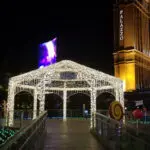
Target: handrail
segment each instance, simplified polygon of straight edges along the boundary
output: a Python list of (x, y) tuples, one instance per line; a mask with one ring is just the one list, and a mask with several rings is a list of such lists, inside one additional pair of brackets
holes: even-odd
[[(39, 122), (41, 123), (37, 126), (39, 127), (36, 127), (36, 128), (26, 140), (23, 144), (23, 145), (18, 149), (21, 150), (30, 139), (35, 133), (40, 126), (41, 126), (42, 122)], [(42, 116), (46, 114), (45, 112)], [(32, 126), (28, 127), (31, 128), (31, 127)]]
[[(92, 132), (99, 138), (100, 138), (104, 145), (109, 149), (113, 149), (112, 145), (110, 144), (113, 144), (115, 150), (117, 150), (121, 148), (122, 150), (126, 150), (129, 148), (127, 147), (132, 147), (134, 150), (133, 145), (136, 143), (141, 143), (144, 149), (142, 150), (146, 150), (150, 149), (150, 145), (148, 141), (147, 142), (146, 137), (142, 138), (137, 136), (133, 134), (128, 131), (128, 126), (120, 122), (106, 116), (97, 112), (96, 115), (96, 128), (93, 128)], [(133, 132), (135, 132), (136, 133), (134, 128)]]
[[(28, 133), (26, 132), (29, 131), (31, 128), (32, 130), (32, 128), (42, 117), (46, 116), (47, 112), (46, 111), (41, 114), (40, 115), (37, 119), (33, 120), (33, 121), (29, 126), (25, 127), (20, 130), (12, 137), (7, 141), (6, 141), (4, 145), (2, 145), (1, 150), (6, 150), (10, 147), (12, 147), (10, 146), (14, 143), (18, 143), (17, 142), (24, 133)], [(41, 122), (39, 126), (38, 124), (38, 128), (41, 124)], [(28, 139), (27, 137), (26, 141)], [(36, 129), (38, 129), (37, 127)], [(24, 142), (26, 142), (25, 140)]]

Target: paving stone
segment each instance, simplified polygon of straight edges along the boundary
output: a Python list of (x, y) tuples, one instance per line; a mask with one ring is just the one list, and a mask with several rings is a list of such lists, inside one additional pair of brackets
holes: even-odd
[(47, 137), (46, 135), (44, 150), (104, 150), (104, 149), (93, 136), (90, 132), (89, 130), (89, 126), (90, 124), (89, 120), (69, 120), (65, 122), (64, 122), (61, 120), (50, 120), (50, 118), (47, 122)]

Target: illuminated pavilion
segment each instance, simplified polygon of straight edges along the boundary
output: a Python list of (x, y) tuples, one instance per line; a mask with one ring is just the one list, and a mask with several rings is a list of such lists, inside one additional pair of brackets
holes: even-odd
[(51, 93), (55, 93), (59, 95), (63, 100), (63, 120), (65, 121), (67, 118), (67, 98), (72, 95), (76, 93), (84, 93), (90, 96), (91, 104), (91, 127), (96, 126), (92, 122), (94, 118), (95, 121), (96, 105), (96, 99), (101, 93), (106, 92), (110, 93), (115, 96), (116, 100), (120, 101), (120, 102), (124, 108), (123, 81), (115, 77), (96, 70), (77, 63), (69, 60), (63, 60), (47, 67), (31, 71), (14, 77), (10, 78), (9, 82), (8, 93), (7, 110), (8, 114), (7, 119), (9, 126), (12, 126), (14, 122), (14, 111), (15, 95), (22, 91), (26, 91), (33, 95), (33, 119), (36, 119), (37, 115), (37, 100), (39, 100), (39, 113), (43, 112), (45, 108), (45, 94)]

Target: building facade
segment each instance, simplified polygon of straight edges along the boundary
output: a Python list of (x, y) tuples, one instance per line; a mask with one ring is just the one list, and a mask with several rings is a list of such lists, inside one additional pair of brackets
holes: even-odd
[(121, 78), (124, 82), (124, 91), (133, 91), (139, 89), (146, 89), (150, 88), (150, 4), (149, 0), (116, 0), (116, 4), (114, 6), (114, 46), (115, 50), (113, 54), (114, 58), (114, 62), (115, 76)]

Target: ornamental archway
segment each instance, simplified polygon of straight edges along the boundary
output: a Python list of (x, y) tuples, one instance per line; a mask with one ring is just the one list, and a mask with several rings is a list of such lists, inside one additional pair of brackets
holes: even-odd
[(63, 99), (58, 95), (54, 93), (49, 93), (51, 94), (46, 94), (45, 97), (45, 110), (52, 109), (63, 109)]
[(15, 99), (14, 106), (15, 110), (19, 109), (18, 110), (28, 109), (32, 110), (33, 108), (33, 95), (31, 93), (24, 91), (22, 91), (20, 92), (15, 95)]
[(90, 115), (91, 104), (90, 99), (90, 95), (86, 93), (89, 93), (87, 92), (82, 92), (84, 93), (77, 91), (79, 92), (75, 92), (75, 93), (70, 95), (69, 97), (68, 95), (67, 104), (67, 116), (70, 117), (84, 117), (84, 111), (87, 110)]
[(46, 94), (45, 97), (45, 110), (46, 110), (48, 114), (48, 118), (56, 118), (61, 117), (62, 119), (63, 115), (63, 99), (60, 97), (61, 96), (55, 93), (49, 93), (51, 94)]
[(15, 111), (14, 114), (14, 118), (16, 121), (21, 119), (25, 120), (23, 119), (32, 119), (33, 117), (33, 97), (32, 93), (29, 92), (25, 90), (26, 91), (21, 90), (20, 92), (16, 92), (16, 94), (14, 98), (14, 107)]
[(109, 106), (112, 101), (116, 100), (115, 96), (116, 98), (115, 94), (116, 94), (114, 89), (111, 89), (107, 90), (103, 90), (97, 91), (97, 96), (96, 100), (97, 110), (103, 109), (107, 109), (108, 111)]
[(115, 100), (114, 94), (113, 96), (111, 93), (104, 92), (106, 93), (101, 93), (97, 98), (96, 100), (97, 110), (108, 110), (109, 108), (110, 103)]
[(94, 119), (95, 121), (96, 105), (96, 98), (99, 91), (107, 91), (112, 90), (114, 91), (115, 99), (119, 101), (122, 105), (124, 107), (123, 83), (121, 80), (113, 76), (104, 73), (85, 66), (69, 60), (64, 60), (44, 68), (35, 70), (32, 71), (27, 73), (10, 78), (9, 82), (7, 106), (8, 110), (7, 110), (9, 118), (8, 117), (9, 126), (12, 126), (14, 120), (13, 116), (14, 112), (14, 98), (16, 94), (16, 91), (19, 91), (26, 90), (32, 93), (34, 98), (33, 109), (33, 119), (36, 119), (37, 115), (37, 99), (39, 99), (39, 113), (41, 114), (45, 109), (45, 95), (50, 93), (54, 91), (59, 93), (63, 100), (63, 120), (66, 121), (67, 119), (67, 97), (69, 96), (69, 92), (74, 91), (78, 91), (82, 92), (84, 91), (88, 91), (90, 96), (91, 112), (91, 123), (91, 127), (95, 126), (95, 122), (93, 125), (92, 123)]
[(96, 99), (96, 106), (97, 112), (98, 112), (104, 115), (109, 116), (109, 112), (108, 114), (110, 103), (111, 105), (111, 102), (115, 100), (115, 97), (112, 93), (108, 92), (103, 92), (99, 93), (99, 94)]

